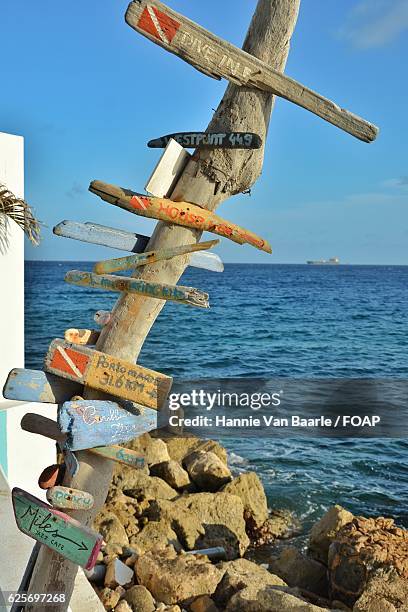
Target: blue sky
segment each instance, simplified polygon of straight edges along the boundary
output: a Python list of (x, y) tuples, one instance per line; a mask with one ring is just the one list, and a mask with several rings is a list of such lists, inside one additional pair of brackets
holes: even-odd
[[(146, 141), (172, 131), (204, 130), (227, 84), (210, 79), (133, 31), (122, 19), (128, 3), (103, 0), (60, 2), (44, 0), (39, 3), (9, 2), (3, 8), (0, 47), (2, 60), (2, 95), (0, 99), (0, 131), (22, 134), (25, 139), (26, 197), (34, 206), (38, 217), (46, 224), (40, 248), (26, 247), (27, 259), (98, 259), (121, 255), (117, 252), (52, 236), (52, 226), (64, 219), (94, 222), (145, 233), (151, 232), (155, 222), (134, 216), (109, 205), (87, 191), (89, 182), (95, 178), (141, 191), (160, 152), (146, 148)], [(278, 99), (271, 124), (262, 175), (249, 196), (239, 195), (222, 204), (218, 214), (258, 233), (272, 242), (273, 256), (224, 240), (218, 251), (226, 262), (302, 263), (307, 259), (338, 255), (343, 262), (358, 263), (408, 264), (408, 186), (406, 113), (408, 81), (406, 77), (408, 0), (303, 0), (286, 71), (289, 75), (381, 127), (379, 139), (368, 146), (289, 102)], [(255, 0), (210, 0), (204, 1), (170, 0), (171, 7), (235, 44), (240, 46), (255, 5)]]

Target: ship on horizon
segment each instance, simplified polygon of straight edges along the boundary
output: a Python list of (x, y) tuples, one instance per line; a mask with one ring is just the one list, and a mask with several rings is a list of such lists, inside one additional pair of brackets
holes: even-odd
[(333, 257), (327, 260), (322, 259), (320, 260), (309, 260), (308, 259), (307, 264), (312, 265), (339, 265), (340, 261), (338, 257)]

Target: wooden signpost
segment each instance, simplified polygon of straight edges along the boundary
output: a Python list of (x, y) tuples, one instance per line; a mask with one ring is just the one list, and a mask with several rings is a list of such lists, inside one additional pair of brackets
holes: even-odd
[(157, 410), (161, 408), (171, 387), (172, 378), (160, 373), (95, 350), (83, 346), (73, 345), (60, 339), (55, 339), (51, 344), (45, 360), (45, 369), (54, 374), (115, 396), (123, 398)]
[[(259, 0), (241, 52), (155, 0), (139, 0), (130, 3), (126, 17), (128, 23), (155, 42), (178, 55), (205, 73), (218, 78), (224, 76), (237, 86), (229, 86), (206, 131), (224, 131), (243, 130), (257, 133), (265, 140), (275, 94), (289, 99), (366, 141), (374, 140), (377, 128), (283, 75), (299, 5), (299, 0)], [(149, 250), (172, 248), (200, 238), (200, 231), (209, 230), (231, 238), (240, 244), (249, 243), (267, 252), (271, 251), (269, 244), (257, 236), (219, 218), (213, 212), (224, 200), (251, 187), (261, 173), (264, 148), (253, 151), (244, 151), (202, 148), (199, 155), (191, 157), (176, 180), (172, 180), (171, 197), (176, 202), (166, 199), (149, 198), (97, 182), (91, 183), (91, 190), (107, 201), (138, 214), (163, 221), (157, 225), (150, 241)], [(126, 387), (127, 372), (119, 373), (123, 357), (131, 362), (137, 359), (147, 336), (165, 301), (123, 292), (112, 312), (113, 323), (103, 329), (97, 343), (98, 352), (56, 341), (64, 351), (53, 364), (56, 347), (52, 347), (48, 360), (53, 371), (86, 385), (82, 395), (101, 398), (95, 390), (118, 394), (114, 387)], [(79, 451), (80, 469), (74, 483), (76, 488), (89, 491), (95, 498), (94, 508), (82, 514), (89, 525), (105, 501), (112, 474), (110, 461), (104, 461), (107, 451)], [(69, 598), (72, 592), (76, 568), (59, 557), (57, 551), (41, 547), (29, 589), (37, 593), (57, 591), (62, 584)], [(175, 286), (185, 268), (184, 259), (178, 257), (172, 265), (159, 263), (137, 270), (138, 280)], [(145, 248), (134, 251), (135, 235), (130, 234), (130, 251), (139, 252)], [(52, 612), (65, 612), (67, 606), (61, 605)], [(105, 360), (99, 368), (93, 358)], [(100, 378), (101, 373), (109, 378), (103, 385)], [(167, 392), (172, 380), (165, 376)], [(195, 257), (209, 254), (191, 254), (190, 264)], [(93, 223), (93, 231), (97, 233), (101, 227)], [(159, 375), (153, 386), (162, 381), (163, 375)], [(63, 484), (69, 486), (70, 482), (67, 477)], [(28, 612), (35, 612), (30, 604)]]
[(49, 489), (48, 489), (46, 494), (47, 500), (54, 508), (60, 508), (68, 510), (83, 510), (90, 509), (94, 504), (94, 499), (92, 495), (84, 491), (62, 486), (55, 486)]
[(135, 0), (130, 3), (125, 16), (126, 22), (138, 32), (190, 64), (205, 74), (217, 79), (224, 78), (237, 85), (256, 88), (282, 97), (306, 109), (359, 139), (368, 142), (375, 140), (379, 128), (350, 112), (298, 82), (275, 70), (266, 63), (214, 35), (197, 24), (171, 9), (157, 0)]
[(61, 377), (50, 373), (31, 369), (15, 368), (10, 371), (3, 390), (3, 396), (7, 399), (25, 402), (33, 402), (57, 404), (68, 400), (82, 391), (82, 385), (77, 382), (61, 379)]
[(13, 508), (17, 525), (22, 532), (57, 552), (74, 563), (90, 570), (95, 564), (103, 539), (101, 535), (83, 525), (71, 517), (59, 511), (19, 488), (13, 488), (12, 493)]
[(145, 466), (145, 459), (140, 454), (133, 450), (124, 448), (122, 446), (114, 445), (109, 445), (111, 446), (97, 447), (90, 449), (91, 452), (97, 454), (106, 459), (108, 459), (133, 468), (140, 469)]
[(168, 259), (178, 256), (188, 254), (194, 252), (208, 249), (218, 244), (220, 240), (212, 240), (204, 242), (191, 244), (157, 251), (145, 252), (141, 254), (98, 262), (94, 265), (94, 272), (98, 274), (109, 273), (120, 271), (128, 270), (151, 263)]
[(82, 400), (78, 401), (65, 402), (58, 410), (58, 424), (62, 433), (67, 434), (63, 447), (75, 451), (114, 444), (125, 443), (155, 428), (157, 424), (157, 414), (153, 410), (145, 409), (145, 414), (136, 416), (130, 413), (113, 402), (97, 400)]
[[(71, 221), (63, 221), (54, 228), (54, 234), (65, 237), (130, 252), (139, 253), (144, 251), (149, 241), (149, 237), (120, 230), (92, 223), (82, 223)], [(222, 272), (224, 268), (221, 260), (219, 256), (210, 252), (200, 252), (190, 255), (189, 266), (207, 269), (216, 272)]]
[(195, 204), (184, 202), (176, 202), (168, 199), (149, 197), (99, 181), (92, 181), (90, 185), (89, 190), (108, 202), (135, 214), (202, 231), (208, 231), (227, 238), (239, 244), (247, 243), (270, 254), (272, 250), (268, 242), (252, 232), (225, 220), (212, 212)]
[(175, 140), (181, 146), (187, 148), (205, 147), (206, 148), (214, 148), (218, 147), (232, 149), (259, 149), (262, 145), (262, 141), (258, 134), (248, 132), (179, 132), (160, 137), (149, 141), (147, 146), (151, 148), (162, 148), (167, 146), (171, 139)]
[(102, 274), (73, 270), (66, 274), (64, 280), (68, 283), (84, 287), (90, 287), (98, 289), (120, 292), (135, 293), (158, 299), (173, 301), (202, 308), (209, 308), (208, 298), (208, 294), (192, 287), (186, 287), (179, 285), (175, 286), (167, 285), (160, 283), (152, 283), (139, 279), (125, 277), (121, 276)]
[(66, 330), (64, 334), (64, 339), (68, 342), (81, 345), (95, 345), (99, 337), (100, 333), (99, 331), (95, 330), (81, 329), (71, 328)]

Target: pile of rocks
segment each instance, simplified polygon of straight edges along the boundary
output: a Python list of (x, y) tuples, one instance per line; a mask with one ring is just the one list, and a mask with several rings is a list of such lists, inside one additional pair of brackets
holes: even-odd
[[(307, 555), (290, 546), (281, 547), (280, 555), (271, 559), (268, 569), (243, 558), (248, 548), (290, 534), (294, 526), (293, 516), (284, 512), (268, 512), (266, 496), (258, 476), (252, 472), (233, 477), (228, 467), (226, 450), (215, 441), (203, 441), (193, 436), (160, 438), (145, 434), (129, 445), (145, 457), (147, 465), (142, 471), (117, 465), (105, 505), (97, 517), (94, 526), (103, 536), (106, 543), (95, 567), (88, 576), (106, 609), (118, 612), (190, 611), (195, 612), (239, 611), (280, 612), (316, 612), (326, 610), (352, 610), (359, 612), (388, 612), (408, 610), (407, 575), (407, 532), (394, 526), (390, 519), (359, 519), (337, 505), (333, 508), (312, 528)], [(211, 547), (223, 547), (224, 561), (196, 552)]]

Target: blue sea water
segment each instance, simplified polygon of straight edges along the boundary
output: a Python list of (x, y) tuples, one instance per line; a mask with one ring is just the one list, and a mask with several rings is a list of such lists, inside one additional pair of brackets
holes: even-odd
[[(208, 311), (168, 302), (150, 333), (139, 360), (142, 365), (172, 375), (175, 379), (213, 377), (286, 377), (309, 378), (343, 377), (408, 378), (408, 266), (332, 266), (227, 264), (223, 275), (189, 267), (179, 284), (197, 287), (209, 293), (211, 307)], [(408, 441), (404, 439), (310, 438), (261, 438), (222, 439), (230, 452), (235, 470), (255, 470), (263, 481), (271, 507), (292, 509), (306, 530), (331, 505), (339, 503), (355, 513), (370, 516), (392, 516), (398, 524), (408, 526), (408, 464), (407, 459)], [(113, 293), (71, 286), (62, 280), (69, 269), (92, 270), (91, 262), (26, 262), (26, 367), (40, 369), (51, 338), (62, 337), (67, 327), (94, 328), (93, 315), (99, 309), (110, 310), (118, 297)]]

